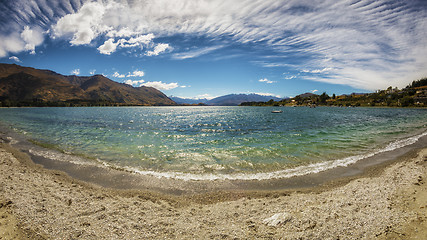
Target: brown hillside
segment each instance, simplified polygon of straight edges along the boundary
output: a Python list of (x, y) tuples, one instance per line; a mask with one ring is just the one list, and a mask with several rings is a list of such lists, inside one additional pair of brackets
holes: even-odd
[(128, 105), (175, 105), (175, 102), (170, 99), (164, 94), (156, 89), (148, 87), (141, 87), (137, 88), (124, 84), (113, 81), (101, 75), (97, 75), (88, 77), (66, 76), (47, 70), (42, 70), (11, 64), (0, 64), (0, 101), (25, 102), (37, 101), (46, 102), (65, 102), (67, 101), (80, 102), (88, 101), (93, 102), (107, 102), (111, 104)]

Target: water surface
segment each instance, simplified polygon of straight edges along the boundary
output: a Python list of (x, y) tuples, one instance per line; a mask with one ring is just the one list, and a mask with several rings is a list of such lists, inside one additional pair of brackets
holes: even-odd
[[(426, 134), (427, 109), (361, 108), (336, 108), (320, 107), (316, 108), (298, 107), (294, 108), (282, 107), (283, 113), (270, 113), (278, 108), (266, 107), (90, 107), (87, 108), (0, 108), (0, 121), (36, 141), (64, 151), (70, 154), (84, 156), (109, 166), (121, 167), (143, 174), (188, 179), (262, 179), (286, 177), (320, 171), (338, 166), (344, 166), (379, 152), (391, 150), (411, 143)], [(34, 152), (40, 155), (46, 154)]]

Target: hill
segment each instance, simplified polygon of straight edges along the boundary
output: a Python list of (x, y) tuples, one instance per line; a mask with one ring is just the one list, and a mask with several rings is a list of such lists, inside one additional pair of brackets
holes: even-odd
[(14, 64), (0, 64), (0, 106), (83, 106), (106, 105), (134, 105), (139, 106), (162, 105), (175, 105), (176, 103), (170, 99), (164, 94), (155, 88), (147, 87), (133, 87), (129, 85), (113, 81), (101, 75), (97, 75), (84, 77), (74, 76), (65, 76), (49, 70), (41, 70), (28, 67), (24, 67)]
[(292, 98), (279, 101), (257, 102), (244, 102), (240, 104), (243, 106), (279, 106), (283, 105), (294, 106), (312, 106), (316, 105), (333, 106), (376, 106), (383, 107), (381, 106), (394, 107), (427, 107), (427, 77), (419, 80), (414, 81), (406, 87), (402, 89), (394, 88), (390, 87), (385, 90), (379, 90), (374, 93), (354, 93), (347, 95), (343, 95), (337, 96), (333, 93), (332, 97), (325, 93), (320, 95), (309, 93), (305, 93)]

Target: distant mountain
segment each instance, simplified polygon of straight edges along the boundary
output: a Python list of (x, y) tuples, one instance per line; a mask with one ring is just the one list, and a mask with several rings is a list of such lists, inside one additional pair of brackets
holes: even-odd
[(272, 96), (268, 96), (256, 94), (230, 94), (224, 96), (218, 97), (210, 100), (206, 102), (207, 105), (224, 106), (236, 106), (242, 103), (243, 102), (263, 102), (268, 101), (272, 99), (275, 101), (278, 101), (282, 99)]
[(72, 76), (65, 76), (49, 70), (42, 70), (11, 64), (0, 64), (0, 102), (3, 106), (12, 105), (32, 106), (57, 105), (61, 106), (78, 105), (174, 105), (177, 104), (157, 89), (149, 87), (133, 87), (129, 85), (113, 81), (101, 75), (90, 76), (86, 77)]
[(178, 104), (197, 104), (201, 103), (205, 104), (207, 101), (208, 103), (208, 99), (204, 98), (205, 99), (197, 99), (183, 98), (172, 96), (168, 97)]
[(268, 96), (256, 94), (228, 94), (230, 95), (226, 95), (211, 99), (211, 100), (205, 99), (207, 98), (201, 99), (196, 99), (182, 98), (171, 96), (170, 97), (172, 100), (179, 104), (198, 104), (200, 103), (213, 106), (236, 106), (243, 102), (264, 102), (273, 99), (275, 102), (283, 99), (272, 96)]

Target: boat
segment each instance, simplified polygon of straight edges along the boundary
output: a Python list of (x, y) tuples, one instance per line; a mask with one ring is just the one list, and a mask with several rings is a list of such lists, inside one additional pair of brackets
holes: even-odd
[(284, 111), (280, 110), (275, 110), (271, 111), (271, 113), (282, 113)]

